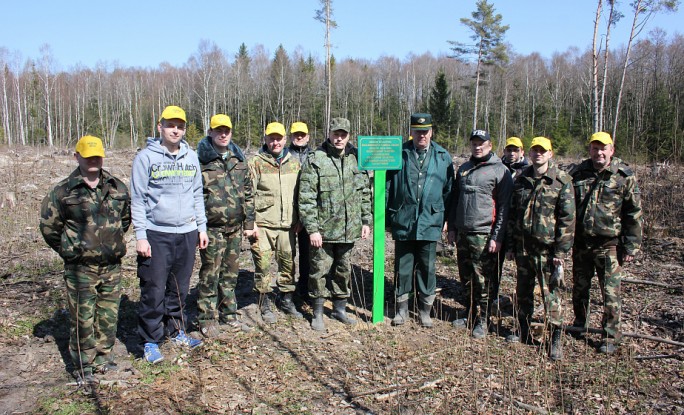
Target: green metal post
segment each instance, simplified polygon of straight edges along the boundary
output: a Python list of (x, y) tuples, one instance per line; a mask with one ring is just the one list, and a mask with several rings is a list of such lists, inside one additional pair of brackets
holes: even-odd
[(378, 323), (384, 321), (384, 297), (385, 243), (385, 216), (386, 170), (376, 170), (374, 173), (374, 194), (373, 253), (373, 296), (372, 323)]

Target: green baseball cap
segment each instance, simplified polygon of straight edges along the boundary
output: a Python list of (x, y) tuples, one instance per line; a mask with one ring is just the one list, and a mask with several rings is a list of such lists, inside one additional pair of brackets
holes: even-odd
[(348, 119), (339, 117), (338, 118), (334, 118), (331, 120), (330, 127), (330, 131), (335, 131), (342, 130), (348, 133), (350, 130), (350, 122)]

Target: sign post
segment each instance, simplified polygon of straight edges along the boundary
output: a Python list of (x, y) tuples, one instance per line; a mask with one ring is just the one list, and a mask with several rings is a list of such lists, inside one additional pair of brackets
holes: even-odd
[(402, 166), (401, 152), (403, 140), (401, 136), (358, 136), (359, 169), (374, 170), (374, 181), (373, 204), (374, 211), (373, 220), (373, 297), (372, 322), (376, 323), (384, 321), (384, 277), (385, 255), (385, 214), (386, 170), (400, 170)]

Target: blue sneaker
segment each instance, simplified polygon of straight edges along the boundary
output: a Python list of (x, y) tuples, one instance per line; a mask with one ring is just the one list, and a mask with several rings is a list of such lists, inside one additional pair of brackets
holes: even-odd
[(189, 336), (182, 330), (180, 330), (177, 335), (173, 338), (171, 340), (175, 345), (180, 346), (186, 346), (192, 349), (196, 348), (202, 344), (202, 340), (193, 338)]
[(147, 362), (154, 364), (161, 362), (164, 358), (159, 349), (158, 344), (154, 343), (145, 343), (144, 348), (144, 357)]

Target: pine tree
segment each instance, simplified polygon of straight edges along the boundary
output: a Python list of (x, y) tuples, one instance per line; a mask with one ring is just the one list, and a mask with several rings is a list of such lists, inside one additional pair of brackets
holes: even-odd
[(431, 91), (429, 98), (429, 112), (431, 113), (433, 120), (433, 128), (435, 135), (442, 133), (442, 134), (446, 133), (451, 120), (451, 103), (450, 98), (451, 92), (448, 87), (446, 76), (443, 70), (440, 70), (435, 77), (435, 84)]
[(473, 118), (473, 130), (477, 125), (478, 100), (480, 80), (484, 73), (486, 66), (505, 64), (508, 59), (506, 47), (503, 43), (505, 32), (509, 29), (509, 25), (501, 25), (502, 18), (501, 14), (495, 14), (494, 6), (485, 0), (478, 0), (476, 4), (477, 10), (471, 14), (474, 19), (460, 18), (461, 23), (468, 27), (474, 34), (470, 37), (476, 44), (469, 44), (453, 41), (447, 41), (452, 45), (451, 49), (454, 53), (453, 58), (463, 59), (470, 55), (476, 55), (476, 76)]

